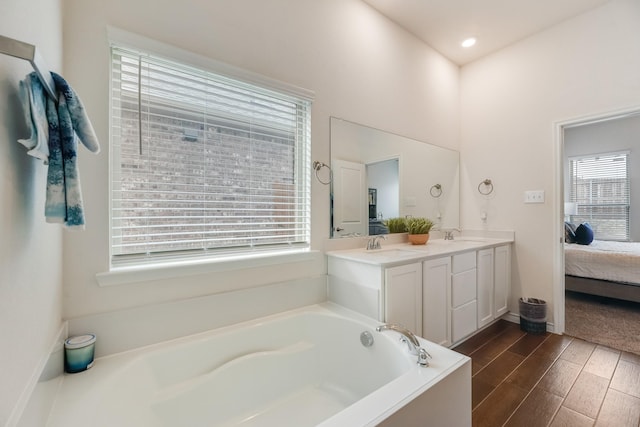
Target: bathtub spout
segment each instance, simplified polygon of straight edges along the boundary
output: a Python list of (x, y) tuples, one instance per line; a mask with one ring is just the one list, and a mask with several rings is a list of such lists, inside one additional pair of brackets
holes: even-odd
[(425, 349), (421, 347), (417, 337), (409, 330), (399, 325), (393, 324), (382, 324), (375, 329), (379, 332), (382, 332), (386, 330), (394, 331), (402, 335), (401, 340), (408, 345), (410, 353), (418, 356), (417, 363), (422, 366), (425, 367), (429, 366), (428, 359), (432, 358), (430, 354)]

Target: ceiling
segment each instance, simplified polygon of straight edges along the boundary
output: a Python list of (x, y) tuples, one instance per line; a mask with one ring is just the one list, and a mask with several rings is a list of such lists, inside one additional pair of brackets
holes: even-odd
[[(363, 0), (393, 21), (406, 29), (458, 65), (463, 65), (527, 37), (533, 34), (606, 3), (611, 0)], [(461, 47), (461, 42), (468, 37), (477, 37), (477, 44), (469, 49)]]

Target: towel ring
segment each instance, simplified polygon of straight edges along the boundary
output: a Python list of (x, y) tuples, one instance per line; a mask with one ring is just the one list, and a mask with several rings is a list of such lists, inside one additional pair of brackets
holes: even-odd
[[(317, 179), (321, 184), (326, 185), (330, 184), (332, 180), (332, 171), (330, 167), (326, 164), (322, 162), (317, 161), (313, 161), (313, 168), (315, 171), (315, 175)], [(329, 172), (329, 177), (328, 181), (324, 181), (320, 178), (318, 174), (319, 172), (323, 167), (327, 168)]]
[(439, 198), (442, 194), (442, 186), (439, 184), (434, 184), (430, 189), (430, 195), (435, 198)]
[[(492, 193), (494, 188), (491, 180), (489, 179), (485, 179), (478, 185), (478, 189), (479, 193), (486, 196)], [(483, 192), (482, 187), (483, 186), (487, 187), (486, 188)]]

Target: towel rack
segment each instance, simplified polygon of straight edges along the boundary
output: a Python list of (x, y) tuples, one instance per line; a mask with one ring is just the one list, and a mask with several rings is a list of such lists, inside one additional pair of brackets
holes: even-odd
[(440, 184), (434, 184), (430, 189), (430, 195), (435, 198), (439, 198), (442, 194), (442, 185)]
[[(315, 174), (317, 179), (321, 184), (326, 185), (330, 184), (332, 180), (333, 176), (333, 173), (329, 165), (319, 161), (314, 161), (313, 164), (313, 169), (315, 170)], [(319, 176), (319, 171), (324, 167), (328, 169), (329, 176), (327, 180), (322, 180)]]
[(479, 185), (478, 186), (478, 190), (480, 194), (485, 196), (489, 195), (493, 192), (494, 188), (493, 184), (491, 180), (492, 179), (486, 179), (482, 181), (481, 181)]
[(0, 53), (29, 61), (34, 69), (38, 77), (42, 83), (47, 93), (53, 100), (57, 101), (54, 82), (51, 74), (44, 60), (37, 49), (36, 46), (0, 35)]

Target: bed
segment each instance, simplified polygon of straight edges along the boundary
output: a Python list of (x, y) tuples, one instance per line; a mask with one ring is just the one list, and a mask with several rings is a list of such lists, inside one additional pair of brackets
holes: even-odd
[(590, 245), (582, 245), (574, 243), (565, 243), (565, 289), (573, 291), (626, 300), (640, 302), (640, 242), (619, 242), (594, 240)]

